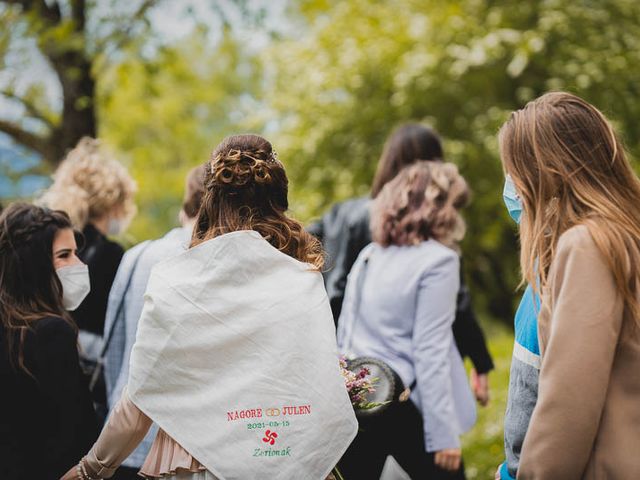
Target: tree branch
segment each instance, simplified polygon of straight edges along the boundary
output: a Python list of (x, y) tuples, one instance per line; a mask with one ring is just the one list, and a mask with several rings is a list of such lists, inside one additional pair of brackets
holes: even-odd
[(42, 122), (52, 129), (55, 128), (55, 124), (44, 114), (31, 102), (24, 98), (17, 95), (11, 91), (4, 90), (0, 90), (0, 94), (9, 99), (17, 101), (23, 105), (30, 116)]
[(0, 120), (0, 132), (3, 132), (7, 134), (15, 141), (26, 147), (35, 151), (46, 157), (48, 143), (46, 138), (25, 130), (19, 126), (12, 122), (4, 120)]

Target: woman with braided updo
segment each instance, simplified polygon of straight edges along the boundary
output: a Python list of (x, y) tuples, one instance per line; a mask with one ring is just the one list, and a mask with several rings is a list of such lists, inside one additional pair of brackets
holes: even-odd
[(160, 428), (140, 473), (147, 478), (198, 480), (268, 478), (278, 480), (302, 479), (325, 480), (356, 433), (357, 424), (339, 367), (334, 325), (320, 270), (324, 258), (319, 242), (304, 230), (300, 223), (288, 216), (288, 180), (283, 166), (268, 140), (256, 135), (229, 136), (216, 148), (205, 166), (205, 194), (197, 217), (190, 250), (153, 267), (131, 357), (128, 384), (94, 447), (62, 480), (109, 478), (145, 435), (153, 421)]
[(0, 478), (16, 480), (49, 479), (59, 477), (77, 460), (77, 456), (88, 448), (97, 436), (97, 426), (88, 388), (80, 370), (77, 345), (77, 328), (67, 311), (75, 308), (89, 291), (89, 280), (86, 266), (78, 259), (76, 241), (69, 217), (65, 213), (24, 204), (12, 204), (0, 216), (0, 383), (2, 390), (0, 397)]

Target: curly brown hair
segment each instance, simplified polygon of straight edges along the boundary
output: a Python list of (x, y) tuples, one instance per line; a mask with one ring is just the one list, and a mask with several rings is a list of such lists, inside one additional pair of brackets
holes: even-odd
[(450, 247), (456, 248), (459, 241), (464, 237), (465, 225), (458, 211), (469, 201), (469, 191), (465, 180), (459, 175), (457, 167), (450, 163), (442, 163), (422, 160), (404, 168), (394, 179), (387, 183), (372, 204), (371, 223), (372, 237), (375, 242), (384, 246), (397, 245), (415, 245), (432, 238)]
[(305, 231), (301, 223), (284, 214), (288, 208), (288, 181), (283, 164), (279, 160), (270, 143), (261, 136), (251, 134), (228, 136), (213, 151), (205, 173), (205, 195), (197, 218), (192, 241), (193, 246), (226, 233), (241, 230), (253, 230), (259, 233), (278, 250), (300, 261), (311, 264), (317, 269), (321, 268), (324, 262), (324, 256), (320, 242)]

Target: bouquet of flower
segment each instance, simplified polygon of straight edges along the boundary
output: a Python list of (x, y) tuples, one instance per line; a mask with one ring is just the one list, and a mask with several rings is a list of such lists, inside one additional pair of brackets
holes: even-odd
[[(345, 357), (341, 355), (340, 362), (341, 371), (354, 410), (365, 410), (373, 408), (382, 404), (375, 402), (369, 402), (366, 395), (374, 392), (378, 378), (370, 378), (371, 372), (367, 367), (361, 367), (357, 372), (349, 370), (347, 361)], [(345, 480), (336, 465), (326, 480)]]
[(359, 410), (365, 410), (373, 408), (381, 404), (373, 402), (368, 402), (367, 398), (367, 394), (375, 392), (375, 385), (379, 379), (370, 377), (371, 373), (369, 369), (365, 367), (361, 367), (357, 372), (352, 371), (348, 369), (348, 365), (345, 357), (341, 355), (340, 360), (341, 372), (344, 379), (349, 396), (354, 409)]

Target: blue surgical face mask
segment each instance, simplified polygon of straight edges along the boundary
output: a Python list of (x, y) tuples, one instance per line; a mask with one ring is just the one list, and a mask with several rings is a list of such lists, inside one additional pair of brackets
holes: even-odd
[(509, 175), (507, 175), (505, 181), (503, 193), (504, 202), (511, 217), (515, 222), (519, 224), (523, 208), (521, 199), (516, 192), (514, 183)]

